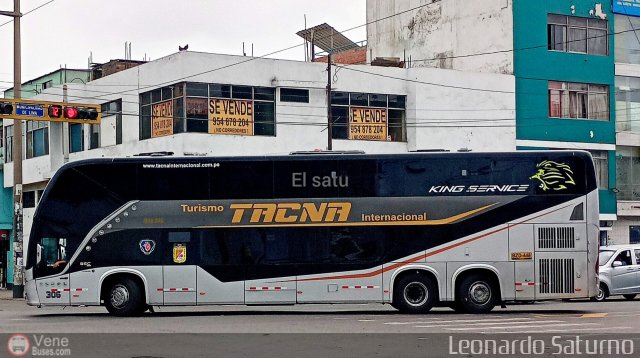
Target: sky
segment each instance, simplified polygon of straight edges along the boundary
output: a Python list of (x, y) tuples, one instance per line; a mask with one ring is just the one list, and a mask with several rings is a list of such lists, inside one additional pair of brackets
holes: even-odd
[[(188, 44), (191, 51), (242, 55), (243, 41), (247, 55), (251, 55), (251, 43), (254, 56), (262, 56), (291, 46), (300, 45), (294, 49), (276, 54), (269, 57), (304, 60), (303, 40), (295, 33), (305, 28), (305, 15), (308, 28), (326, 22), (339, 31), (359, 27), (343, 34), (355, 42), (366, 40), (366, 9), (366, 0), (235, 0), (231, 1), (211, 0), (52, 0), (21, 0), (21, 10), (23, 14), (44, 4), (41, 8), (23, 16), (21, 23), (22, 69), (22, 83), (63, 67), (87, 69), (90, 53), (94, 62), (101, 63), (125, 57), (125, 42), (132, 42), (132, 60), (157, 59), (178, 51), (178, 47)], [(13, 24), (10, 17), (0, 16), (0, 92), (13, 86)], [(13, 11), (13, 0), (0, 0), (0, 11)]]

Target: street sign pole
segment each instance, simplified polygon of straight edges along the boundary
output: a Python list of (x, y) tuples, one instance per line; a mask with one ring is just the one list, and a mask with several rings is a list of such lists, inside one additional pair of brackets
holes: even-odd
[[(13, 161), (14, 165), (13, 168), (14, 188), (13, 192), (14, 200), (14, 263), (13, 298), (21, 298), (24, 294), (24, 273), (23, 269), (24, 265), (23, 248), (23, 213), (22, 188), (22, 121), (14, 117)], [(21, 99), (21, 55), (20, 20), (21, 16), (20, 9), (20, 0), (14, 0), (14, 99)]]

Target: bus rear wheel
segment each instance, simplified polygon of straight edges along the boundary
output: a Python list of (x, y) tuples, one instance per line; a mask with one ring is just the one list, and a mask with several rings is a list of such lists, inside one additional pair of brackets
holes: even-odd
[(144, 302), (144, 295), (142, 290), (136, 282), (129, 278), (122, 278), (114, 282), (113, 282), (106, 293), (106, 297), (103, 299), (108, 312), (116, 316), (134, 316), (142, 314), (147, 308)]
[(623, 297), (627, 300), (634, 300), (636, 296), (636, 294), (624, 294)]
[(392, 305), (402, 313), (410, 314), (425, 313), (429, 311), (436, 303), (438, 294), (436, 285), (431, 278), (424, 274), (417, 273), (412, 275), (406, 276), (397, 281), (394, 287), (393, 301)]
[(458, 288), (457, 297), (457, 302), (463, 310), (469, 313), (485, 313), (489, 312), (495, 307), (498, 297), (498, 292), (493, 281), (484, 275), (478, 274), (473, 274), (463, 278)]

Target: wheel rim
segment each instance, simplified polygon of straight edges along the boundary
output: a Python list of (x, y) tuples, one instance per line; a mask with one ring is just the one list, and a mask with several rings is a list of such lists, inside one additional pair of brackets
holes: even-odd
[(129, 293), (128, 289), (124, 286), (119, 284), (112, 288), (110, 301), (113, 306), (117, 308), (120, 308), (126, 305), (129, 301)]
[(596, 295), (596, 300), (603, 300), (605, 295), (604, 292), (604, 291), (600, 286), (598, 289), (597, 297)]
[(469, 299), (476, 304), (483, 305), (489, 302), (492, 296), (490, 287), (487, 283), (483, 282), (475, 282), (470, 286), (469, 291)]
[(418, 282), (412, 282), (406, 286), (404, 290), (404, 298), (406, 302), (410, 305), (415, 307), (422, 306), (429, 298), (428, 294), (428, 290), (425, 284)]

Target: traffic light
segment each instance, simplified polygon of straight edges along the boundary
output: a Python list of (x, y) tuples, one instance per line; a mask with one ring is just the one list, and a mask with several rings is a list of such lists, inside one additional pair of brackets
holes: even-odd
[(49, 105), (48, 108), (48, 114), (50, 118), (60, 118), (62, 115), (62, 106), (60, 105)]
[(65, 106), (63, 113), (65, 119), (78, 120), (96, 120), (98, 117), (98, 113), (96, 109), (92, 108), (81, 107), (71, 106)]
[(13, 104), (9, 102), (0, 102), (0, 115), (11, 115), (13, 112)]

